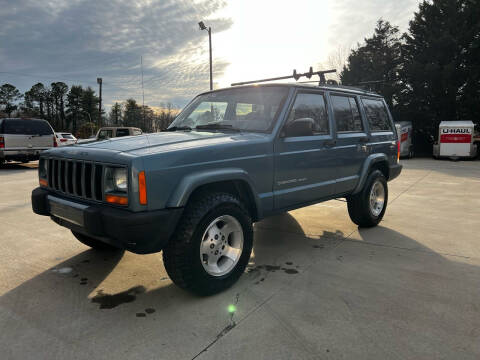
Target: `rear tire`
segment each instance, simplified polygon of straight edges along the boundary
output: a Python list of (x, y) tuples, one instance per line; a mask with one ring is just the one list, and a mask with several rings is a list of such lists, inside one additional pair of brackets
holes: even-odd
[(377, 225), (382, 219), (386, 210), (388, 199), (388, 189), (387, 182), (383, 173), (379, 170), (374, 170), (369, 174), (362, 190), (357, 194), (347, 197), (348, 210), (351, 220), (360, 227), (372, 227)]
[(78, 240), (85, 245), (97, 250), (105, 250), (114, 251), (119, 250), (119, 249), (113, 246), (80, 233), (76, 232), (72, 230), (72, 233), (77, 239)]
[(226, 289), (235, 283), (244, 271), (249, 260), (253, 244), (253, 230), (250, 215), (238, 198), (228, 193), (211, 193), (198, 196), (189, 203), (172, 237), (163, 252), (163, 259), (166, 270), (172, 281), (178, 286), (199, 295), (211, 295)]

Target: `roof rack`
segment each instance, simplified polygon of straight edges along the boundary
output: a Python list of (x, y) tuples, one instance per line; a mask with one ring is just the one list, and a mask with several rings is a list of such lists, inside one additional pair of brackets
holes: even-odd
[(310, 67), (309, 72), (303, 73), (297, 73), (295, 69), (293, 70), (293, 74), (291, 75), (271, 78), (255, 80), (235, 83), (232, 83), (231, 86), (236, 86), (271, 81), (288, 79), (292, 78), (296, 80), (302, 77), (306, 77), (309, 79), (314, 75), (319, 75), (319, 85), (323, 85), (327, 83), (325, 76), (328, 73), (332, 73), (336, 72), (336, 69), (312, 72), (314, 68)]

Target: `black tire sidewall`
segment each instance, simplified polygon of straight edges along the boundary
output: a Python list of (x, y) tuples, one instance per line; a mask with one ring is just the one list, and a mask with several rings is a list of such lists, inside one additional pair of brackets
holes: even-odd
[[(188, 250), (188, 258), (191, 264), (192, 269), (192, 273), (195, 279), (197, 292), (201, 292), (212, 293), (211, 288), (222, 288), (227, 287), (237, 280), (243, 272), (249, 260), (253, 244), (253, 230), (250, 218), (245, 213), (240, 206), (233, 202), (225, 202), (216, 206), (201, 218), (196, 227), (191, 237), (191, 243)], [(206, 229), (214, 220), (223, 215), (229, 215), (233, 217), (240, 223), (243, 233), (243, 247), (241, 257), (233, 269), (227, 274), (220, 276), (214, 276), (207, 273), (202, 264), (200, 256), (200, 248), (203, 235)]]
[[(382, 172), (378, 170), (374, 170), (368, 177), (363, 191), (362, 198), (364, 205), (364, 213), (368, 216), (372, 223), (378, 224), (384, 216), (387, 207), (388, 201), (388, 188), (386, 179)], [(384, 204), (382, 210), (378, 216), (376, 216), (372, 213), (370, 205), (370, 196), (371, 190), (373, 186), (376, 181), (380, 181), (384, 188), (385, 195)]]

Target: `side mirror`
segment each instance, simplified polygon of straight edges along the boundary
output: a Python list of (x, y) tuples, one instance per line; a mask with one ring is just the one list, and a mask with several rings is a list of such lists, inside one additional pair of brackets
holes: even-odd
[(284, 137), (313, 136), (314, 120), (311, 118), (299, 118), (294, 120), (287, 124), (285, 128), (283, 133)]

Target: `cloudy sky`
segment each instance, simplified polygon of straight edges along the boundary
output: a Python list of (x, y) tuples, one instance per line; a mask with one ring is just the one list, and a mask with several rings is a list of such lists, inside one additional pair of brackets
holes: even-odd
[(104, 103), (107, 108), (114, 102), (132, 97), (142, 102), (140, 57), (143, 57), (145, 105), (158, 106), (169, 101), (181, 107), (198, 92), (209, 89), (207, 32), (198, 30), (198, 21), (203, 20), (212, 30), (214, 61), (214, 88), (224, 87), (236, 81), (289, 74), (295, 68), (303, 73), (312, 65), (316, 68), (327, 61), (328, 55), (354, 46), (372, 33), (377, 19), (381, 18), (399, 26), (404, 32), (420, 0), (298, 0), (294, 1), (272, 0), (107, 0), (0, 0), (0, 84), (8, 82), (25, 91), (38, 82), (48, 84), (54, 81), (63, 81), (70, 85), (79, 84), (97, 89), (96, 78), (102, 76)]

